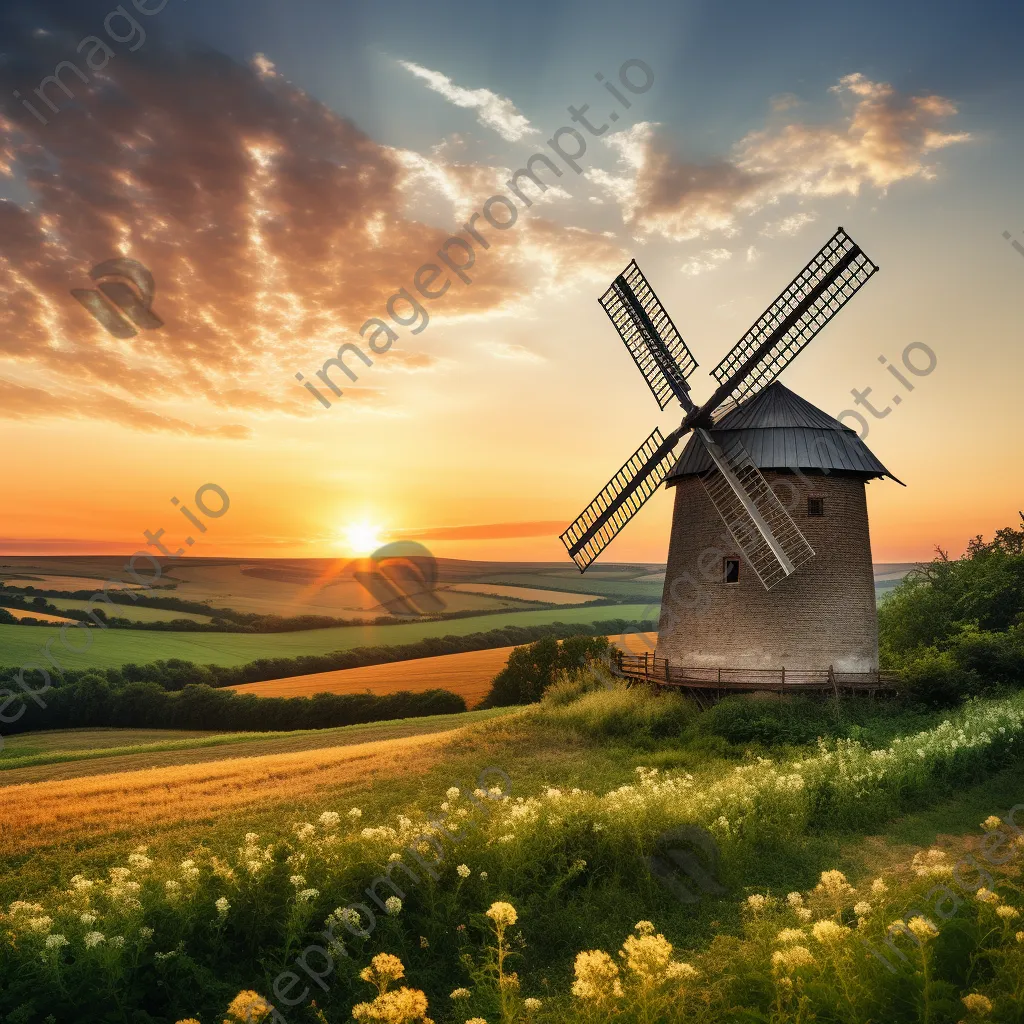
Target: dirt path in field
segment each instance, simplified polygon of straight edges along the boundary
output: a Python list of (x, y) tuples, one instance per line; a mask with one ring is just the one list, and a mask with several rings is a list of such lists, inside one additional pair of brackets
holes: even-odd
[(0, 858), (44, 845), (125, 830), (132, 831), (148, 824), (163, 826), (178, 821), (211, 819), (250, 806), (292, 799), (348, 783), (362, 783), (380, 773), (391, 777), (424, 771), (439, 759), (446, 741), (461, 731), (457, 729), (432, 734), (338, 746), (271, 755), (224, 758), (223, 747), (218, 751), (219, 759), (203, 763), (154, 768), (11, 786), (2, 790), (3, 813), (0, 817)]

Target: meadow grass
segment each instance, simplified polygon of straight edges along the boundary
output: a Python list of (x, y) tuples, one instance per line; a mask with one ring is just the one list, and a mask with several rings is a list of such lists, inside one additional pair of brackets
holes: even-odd
[[(445, 620), (384, 625), (364, 625), (268, 634), (216, 633), (182, 633), (170, 631), (94, 630), (91, 650), (81, 654), (69, 654), (59, 647), (53, 653), (65, 668), (116, 667), (129, 662), (141, 664), (175, 658), (202, 664), (240, 665), (262, 658), (290, 658), (365, 647), (406, 644), (432, 637), (478, 633), (513, 626), (531, 626), (553, 623), (589, 623), (615, 618), (638, 620), (656, 615), (648, 605), (619, 605), (593, 608), (575, 607), (501, 613)], [(11, 666), (39, 662), (45, 642), (58, 634), (43, 627), (0, 625), (0, 664)]]
[[(391, 761), (374, 780), (357, 776), (331, 789), (331, 768), (323, 773), (324, 788), (234, 817), (201, 814), (140, 852), (147, 830), (126, 821), (118, 841), (90, 847), (87, 832), (68, 815), (63, 845), (38, 848), (18, 866), (25, 896), (38, 862), (49, 863), (61, 893), (36, 892), (40, 907), (9, 914), (5, 926), (18, 940), (3, 946), (3, 1009), (12, 1012), (33, 993), (37, 1009), (82, 1021), (128, 1019), (126, 1007), (170, 1024), (191, 1014), (205, 1024), (221, 1020), (228, 1001), (243, 987), (271, 995), (273, 979), (347, 903), (367, 900), (363, 890), (392, 854), (421, 840), (429, 815), (443, 813), (463, 836), (418, 884), (405, 883), (401, 907), (384, 914), (367, 940), (337, 929), (348, 955), (336, 950), (328, 991), (312, 991), (329, 1024), (347, 1019), (353, 1003), (373, 996), (357, 972), (382, 951), (400, 957), (411, 983), (428, 993), (432, 1015), (443, 1021), (522, 1019), (530, 1011), (549, 1021), (721, 1019), (868, 1021), (888, 979), (848, 982), (855, 997), (844, 1011), (829, 951), (808, 932), (816, 965), (792, 968), (796, 1003), (777, 1004), (782, 975), (772, 962), (774, 932), (791, 923), (784, 892), (812, 889), (819, 871), (836, 866), (842, 842), (864, 844), (861, 832), (884, 832), (893, 818), (1000, 779), (1007, 793), (1018, 783), (1024, 724), (1024, 698), (977, 704), (876, 751), (851, 740), (803, 748), (780, 762), (718, 738), (721, 756), (706, 752), (689, 776), (675, 765), (695, 756), (682, 738), (693, 726), (681, 718), (677, 736), (652, 735), (671, 714), (644, 710), (650, 696), (634, 689), (624, 697), (595, 692), (580, 698), (577, 720), (557, 703), (463, 730), (436, 747), (391, 751)], [(615, 961), (627, 999), (604, 1002), (570, 995), (578, 953), (617, 950), (636, 922), (646, 918), (694, 963), (708, 985), (702, 989), (679, 968), (646, 989), (628, 954)], [(721, 875), (731, 894), (693, 906), (674, 902), (645, 870), (642, 860), (665, 830), (685, 822), (713, 832), (722, 851)], [(511, 799), (471, 790), (486, 765), (499, 765), (513, 781)], [(893, 1020), (919, 1020), (921, 980), (910, 970)], [(519, 988), (495, 986), (495, 957), (505, 939), (519, 975)], [(483, 912), (497, 900), (512, 904), (519, 918), (502, 939)], [(629, 735), (607, 738), (615, 714), (653, 725), (638, 748)], [(762, 893), (772, 917), (770, 935), (741, 898)], [(658, 959), (665, 947), (636, 932), (632, 950)], [(981, 950), (986, 948), (984, 910), (966, 917)], [(458, 986), (472, 990), (469, 1003), (451, 1003), (446, 994)], [(726, 945), (706, 947), (716, 933), (732, 933)], [(841, 928), (853, 926), (846, 906), (834, 921)], [(543, 998), (541, 1010), (527, 1011), (525, 996)], [(104, 813), (96, 804), (84, 808), (91, 821)], [(987, 799), (977, 821), (994, 811)], [(87, 928), (104, 937), (87, 941)]]
[[(179, 757), (164, 760), (162, 765), (190, 763), (189, 752), (224, 746), (256, 745), (261, 753), (273, 753), (276, 746), (284, 750), (297, 750), (296, 741), (306, 741), (309, 749), (445, 731), (511, 713), (515, 709), (495, 708), (480, 711), (389, 720), (333, 728), (276, 732), (241, 732), (227, 733), (168, 730), (164, 739), (159, 730), (108, 729), (58, 730), (13, 737), (0, 756), (0, 773), (24, 768), (110, 758), (137, 757), (139, 764), (150, 764), (153, 753), (177, 753)], [(5, 777), (0, 774), (0, 786), (25, 781), (22, 774)], [(44, 772), (31, 781), (47, 781)], [(14, 743), (19, 739), (32, 741), (26, 745)], [(86, 734), (81, 740), (78, 733)]]

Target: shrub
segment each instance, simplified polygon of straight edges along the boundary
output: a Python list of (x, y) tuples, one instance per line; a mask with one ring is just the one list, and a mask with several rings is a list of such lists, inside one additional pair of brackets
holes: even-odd
[(565, 690), (557, 692), (552, 700), (545, 698), (541, 705), (540, 720), (561, 727), (573, 729), (595, 738), (629, 737), (634, 740), (643, 737), (655, 738), (680, 735), (695, 719), (697, 712), (696, 706), (680, 694), (671, 692), (658, 692), (646, 686), (626, 687), (620, 680), (602, 680), (595, 671), (590, 679), (597, 679), (599, 688), (584, 693), (570, 702), (564, 702)]
[(552, 637), (545, 637), (527, 646), (517, 647), (510, 654), (506, 667), (496, 675), (489, 693), (480, 707), (495, 707), (537, 702), (558, 676), (571, 675), (585, 669), (593, 662), (606, 656), (610, 644), (605, 636), (575, 635), (565, 639), (560, 643)]
[(757, 742), (767, 745), (788, 744), (795, 745), (812, 743), (819, 737), (835, 735), (839, 730), (833, 707), (827, 701), (816, 701), (806, 697), (783, 696), (767, 698), (758, 696), (738, 695), (723, 700), (701, 714), (696, 724), (696, 732), (719, 736), (734, 744)]
[(939, 652), (929, 649), (910, 663), (905, 671), (905, 691), (909, 699), (929, 707), (952, 707), (985, 688), (981, 677), (975, 671), (963, 668), (950, 651)]

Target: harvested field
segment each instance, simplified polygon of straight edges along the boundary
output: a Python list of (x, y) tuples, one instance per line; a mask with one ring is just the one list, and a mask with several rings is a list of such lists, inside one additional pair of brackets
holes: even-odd
[(251, 807), (313, 794), (324, 788), (360, 784), (379, 774), (392, 778), (425, 770), (440, 757), (444, 744), (458, 729), (431, 734), (257, 757), (237, 757), (198, 764), (89, 776), (84, 778), (10, 786), (4, 789), (4, 819), (0, 826), (0, 857), (8, 856), (73, 835), (75, 839), (118, 832), (137, 832), (141, 826), (163, 827), (181, 821), (215, 821), (222, 816)]
[(461, 583), (445, 588), (446, 592), (457, 592), (515, 598), (521, 600), (563, 605), (571, 605), (582, 604), (599, 599), (598, 595), (567, 593), (563, 591), (489, 583)]
[[(486, 696), (494, 677), (506, 664), (513, 647), (499, 648), (282, 678), (229, 687), (239, 693), (268, 697), (286, 697), (307, 696), (322, 692), (343, 694), (369, 691), (376, 694), (390, 693), (402, 690), (417, 692), (438, 688), (462, 695), (471, 709)], [(628, 653), (643, 654), (645, 650), (653, 651), (656, 638), (655, 632), (609, 638)]]
[(69, 619), (64, 617), (38, 611), (19, 608), (5, 607), (5, 610), (9, 612), (12, 616), (20, 621), (28, 619), (33, 619), (50, 624), (56, 624), (73, 623), (77, 620)]

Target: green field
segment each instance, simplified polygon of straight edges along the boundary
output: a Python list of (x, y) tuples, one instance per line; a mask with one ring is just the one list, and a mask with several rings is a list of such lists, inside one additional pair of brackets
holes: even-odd
[[(129, 662), (141, 664), (174, 658), (202, 664), (237, 665), (264, 658), (322, 654), (359, 647), (408, 644), (430, 637), (473, 634), (510, 626), (533, 626), (557, 621), (565, 623), (589, 623), (614, 619), (638, 620), (657, 617), (657, 606), (632, 605), (568, 608), (491, 614), (449, 620), (391, 625), (353, 626), (295, 632), (267, 634), (149, 632), (130, 630), (92, 630), (93, 644), (85, 654), (67, 654), (59, 645), (58, 631), (12, 625), (0, 625), (0, 666), (46, 663), (41, 647), (51, 639), (55, 640), (50, 649), (65, 668), (116, 667)], [(82, 646), (81, 640), (73, 636), (68, 645)]]

